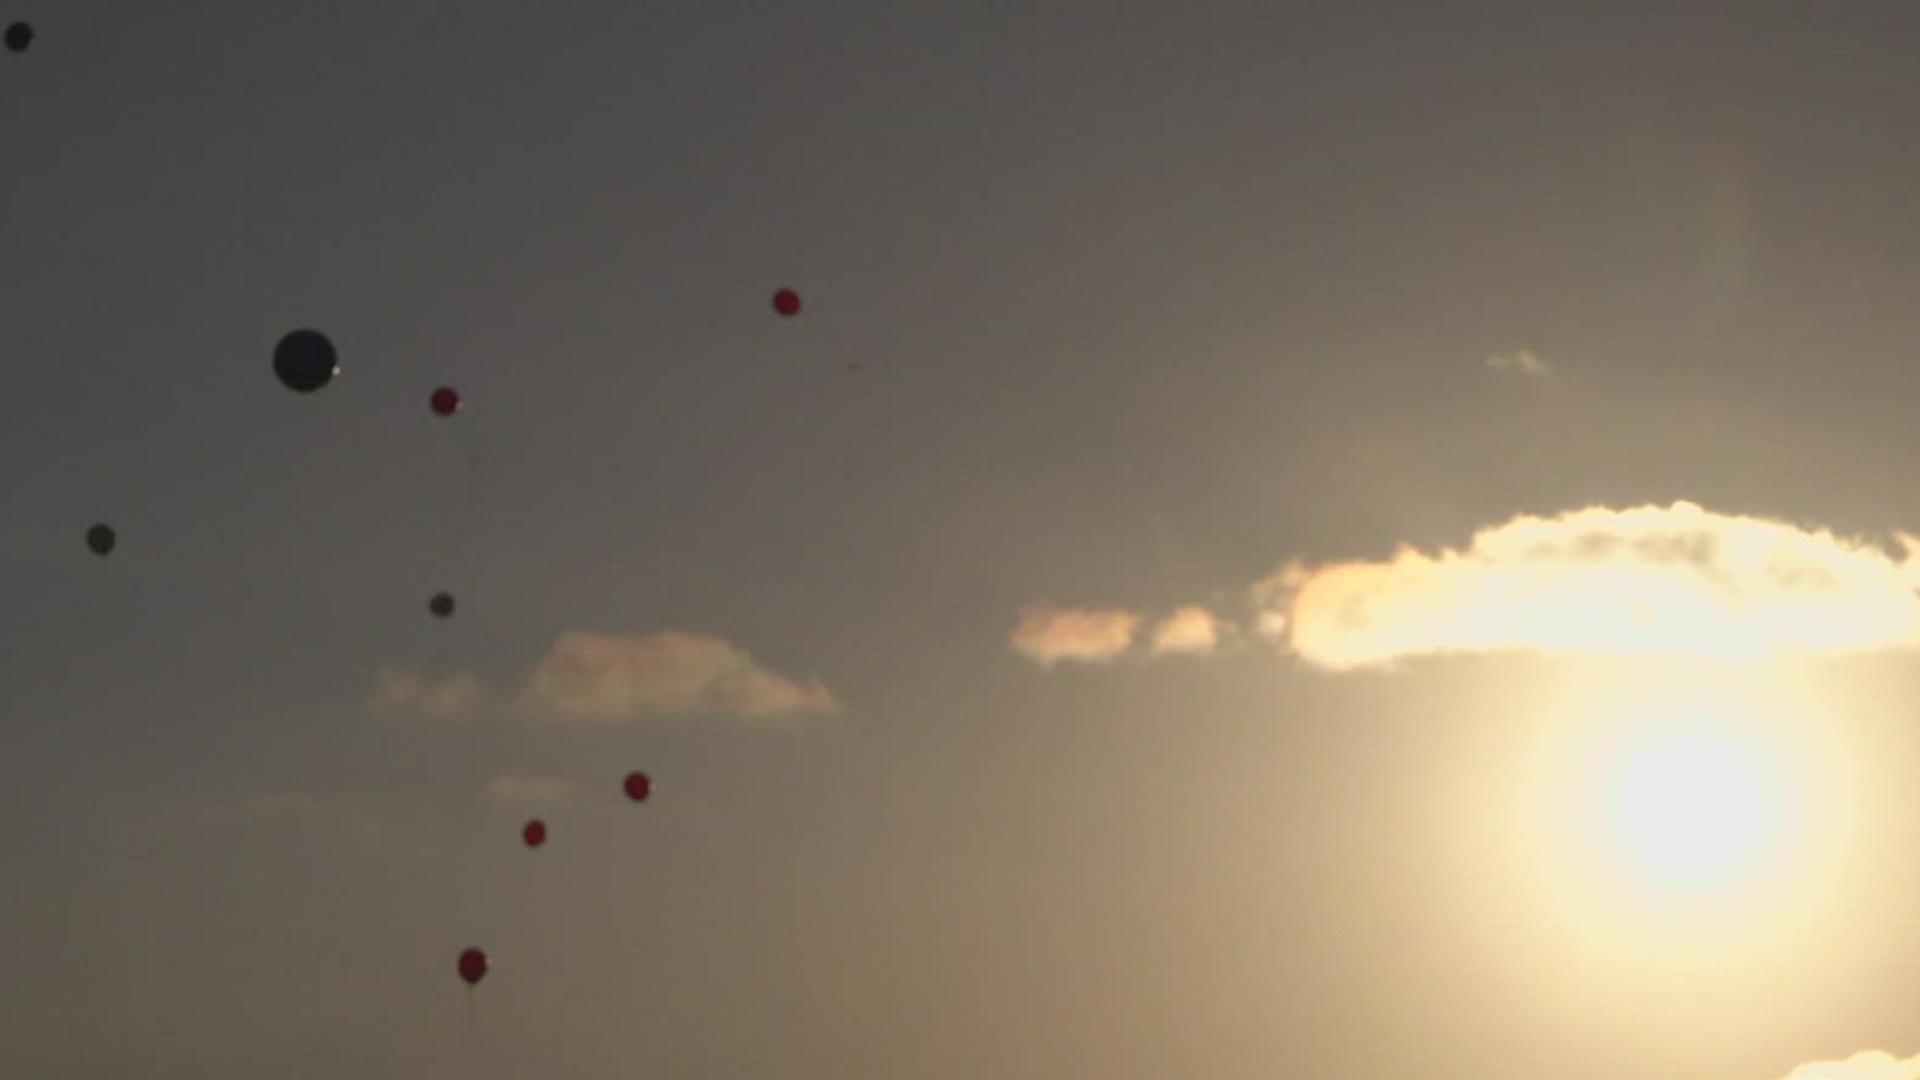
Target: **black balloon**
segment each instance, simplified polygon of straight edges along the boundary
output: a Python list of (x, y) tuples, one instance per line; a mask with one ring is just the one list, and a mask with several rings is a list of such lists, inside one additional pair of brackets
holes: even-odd
[(113, 550), (117, 539), (115, 530), (106, 524), (94, 524), (86, 531), (86, 546), (96, 555), (105, 556)]
[(7, 26), (4, 36), (5, 45), (8, 50), (16, 53), (26, 51), (31, 45), (36, 33), (30, 24), (23, 22), (14, 22)]
[(275, 349), (273, 360), (275, 372), (280, 381), (289, 388), (298, 392), (312, 392), (325, 386), (338, 372), (337, 354), (331, 340), (316, 330), (302, 329), (291, 332), (282, 338)]
[(448, 617), (454, 612), (455, 602), (451, 594), (445, 592), (435, 593), (429, 602), (429, 608), (433, 615), (443, 618)]

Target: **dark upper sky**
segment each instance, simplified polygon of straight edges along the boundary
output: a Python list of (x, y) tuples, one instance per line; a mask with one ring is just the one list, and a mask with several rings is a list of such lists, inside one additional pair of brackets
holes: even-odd
[[(1098, 5), (185, 3), (11, 3), (39, 31), (29, 51), (0, 54), (0, 603), (0, 1073), (54, 1077), (355, 1076), (998, 1077), (1754, 1077), (1865, 1048), (1920, 1050), (1910, 853), (1847, 868), (1820, 904), (1709, 961), (1605, 937), (1520, 900), (1527, 866), (1489, 851), (1557, 673), (1532, 662), (1454, 660), (1382, 676), (1329, 676), (1264, 647), (1199, 661), (1039, 669), (1007, 645), (1028, 604), (1225, 605), (1286, 560), (1381, 559), (1401, 543), (1436, 549), (1513, 515), (1676, 500), (1855, 533), (1916, 528), (1920, 325), (1920, 21), (1909, 4), (1136, 4)], [(1874, 660), (1835, 725), (1858, 746), (1859, 834), (1900, 841), (1911, 665)], [(310, 325), (338, 344), (342, 374), (312, 396), (273, 381), (273, 343)], [(496, 958), (465, 1019), (451, 958), (472, 942)], [(644, 809), (621, 804), (617, 779), (638, 766), (659, 785)], [(539, 853), (514, 840), (529, 812), (554, 824)], [(121, 539), (104, 561), (81, 538), (99, 520)], [(441, 383), (468, 403), (450, 420), (425, 405)], [(768, 307), (783, 284), (807, 301), (794, 320)], [(425, 611), (441, 588), (460, 598), (449, 621)], [(1526, 352), (1547, 370), (1487, 365)]]

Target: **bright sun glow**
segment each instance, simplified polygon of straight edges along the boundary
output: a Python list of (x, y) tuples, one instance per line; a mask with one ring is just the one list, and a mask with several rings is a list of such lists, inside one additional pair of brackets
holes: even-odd
[(1594, 958), (1628, 957), (1622, 963), (1646, 963), (1648, 950), (1664, 958), (1735, 955), (1822, 911), (1823, 883), (1833, 881), (1850, 849), (1851, 805), (1844, 746), (1834, 738), (1838, 698), (1799, 669), (1677, 660), (1672, 662), (1603, 662), (1562, 674), (1550, 720), (1540, 725), (1526, 794), (1515, 803), (1521, 873), (1548, 903), (1541, 916), (1592, 949)]
[(1731, 731), (1690, 726), (1674, 730), (1654, 730), (1624, 747), (1604, 784), (1604, 832), (1618, 856), (1649, 884), (1671, 888), (1694, 889), (1729, 885), (1761, 865), (1769, 854), (1777, 854), (1784, 836), (1790, 795), (1774, 763), (1767, 760), (1755, 738)]

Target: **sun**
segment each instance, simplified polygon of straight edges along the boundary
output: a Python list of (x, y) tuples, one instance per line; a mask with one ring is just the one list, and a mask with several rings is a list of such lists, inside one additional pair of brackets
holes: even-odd
[(1545, 993), (1561, 993), (1570, 978), (1621, 989), (1647, 978), (1729, 988), (1763, 974), (1780, 956), (1847, 923), (1853, 889), (1875, 841), (1865, 794), (1881, 783), (1878, 766), (1860, 759), (1862, 697), (1828, 665), (1607, 660), (1542, 667), (1540, 682), (1485, 701), (1526, 710), (1501, 729), (1519, 735), (1504, 783), (1494, 762), (1461, 785), (1463, 807), (1483, 806), (1460, 832), (1461, 888), (1484, 925), (1471, 931)]
[(1534, 727), (1531, 758), (1511, 806), (1517, 881), (1543, 904), (1540, 918), (1577, 931), (1598, 950), (1658, 949), (1664, 955), (1705, 955), (1739, 940), (1756, 941), (1823, 910), (1825, 888), (1853, 849), (1854, 754), (1842, 736), (1844, 705), (1824, 673), (1788, 667), (1677, 661), (1656, 663), (1611, 661), (1561, 673), (1543, 721)]
[(1562, 746), (1563, 866), (1579, 868), (1597, 900), (1604, 896), (1638, 911), (1727, 915), (1766, 903), (1786, 880), (1807, 869), (1808, 842), (1826, 829), (1829, 771), (1806, 706), (1784, 684), (1753, 671), (1744, 679), (1706, 665), (1676, 665), (1673, 670), (1638, 672), (1589, 705), (1578, 737)]
[(1779, 855), (1788, 837), (1794, 794), (1765, 744), (1752, 736), (1713, 722), (1661, 725), (1627, 740), (1606, 768), (1599, 802), (1601, 839), (1615, 860), (1640, 883), (1662, 890), (1695, 891), (1733, 886), (1764, 868), (1770, 857)]

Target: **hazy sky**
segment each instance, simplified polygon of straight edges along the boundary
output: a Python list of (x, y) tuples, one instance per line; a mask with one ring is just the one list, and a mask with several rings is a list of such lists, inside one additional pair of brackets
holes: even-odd
[[(1911, 4), (1185, 4), (26, 3), (0, 5), (40, 31), (29, 52), (0, 54), (0, 704), (0, 1074), (45, 1077), (488, 1077), (1639, 1080), (1764, 1078), (1866, 1051), (1846, 1076), (1909, 1080), (1920, 1052), (1920, 727), (1920, 561), (1903, 535), (1919, 533), (1920, 19)], [(311, 396), (275, 383), (273, 343), (298, 326), (332, 335), (343, 372)], [(1720, 832), (1646, 797), (1670, 762), (1750, 814)], [(1633, 749), (1706, 718), (1722, 733), (1695, 757)], [(1675, 882), (1752, 841), (1747, 875), (1689, 892)], [(1640, 826), (1616, 853), (1581, 829), (1595, 808)], [(468, 1007), (453, 957), (472, 943), (495, 960)], [(468, 402), (453, 420), (425, 408), (442, 382)], [(105, 560), (81, 542), (95, 520), (120, 531)], [(655, 778), (644, 807), (619, 797), (631, 768)], [(516, 839), (530, 814), (553, 828), (538, 852)], [(798, 319), (769, 310), (781, 285), (805, 296)]]

